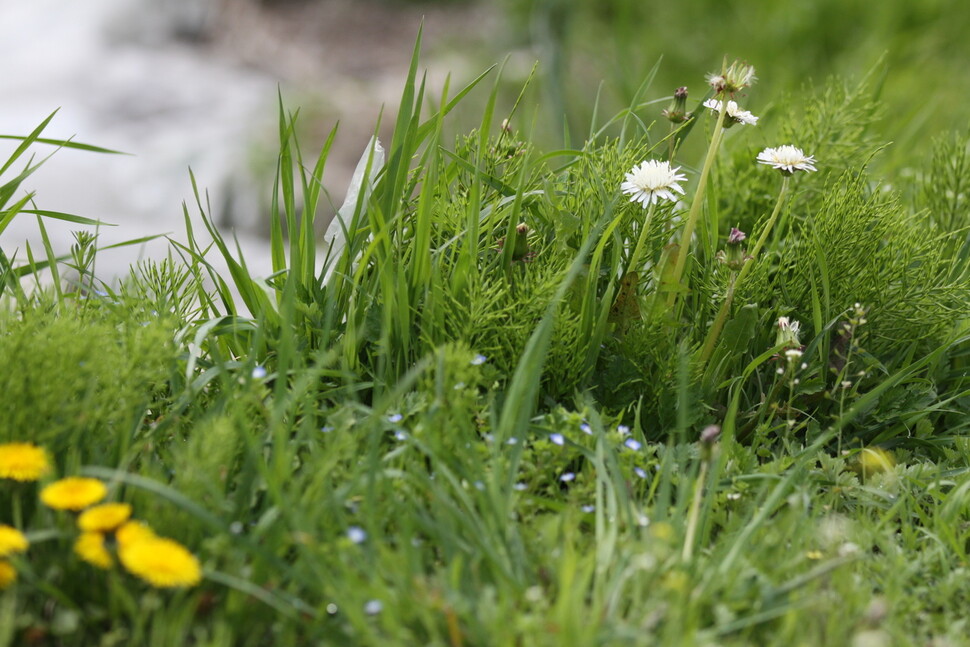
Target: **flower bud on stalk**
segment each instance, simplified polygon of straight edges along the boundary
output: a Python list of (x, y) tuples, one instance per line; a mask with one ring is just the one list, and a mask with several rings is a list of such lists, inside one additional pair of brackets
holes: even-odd
[(512, 261), (519, 261), (525, 259), (529, 254), (530, 250), (528, 240), (528, 235), (530, 230), (526, 223), (519, 223), (515, 229), (516, 233), (514, 242), (514, 246), (512, 254)]
[(686, 86), (682, 86), (675, 91), (671, 105), (666, 109), (662, 113), (668, 120), (675, 124), (679, 124), (684, 122), (691, 117), (686, 108), (686, 102), (688, 94)]
[(739, 271), (747, 258), (742, 247), (742, 243), (746, 238), (746, 234), (737, 228), (732, 227), (731, 231), (728, 237), (726, 247), (719, 256), (723, 263), (729, 267), (732, 271)]
[(780, 317), (777, 322), (778, 328), (775, 345), (783, 345), (788, 348), (800, 348), (801, 344), (799, 340), (800, 325), (799, 321), (791, 320), (787, 317)]

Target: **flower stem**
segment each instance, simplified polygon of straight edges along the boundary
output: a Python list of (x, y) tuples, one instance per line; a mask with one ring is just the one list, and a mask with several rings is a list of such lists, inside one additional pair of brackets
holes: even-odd
[(694, 485), (693, 495), (689, 510), (684, 542), (682, 553), (682, 558), (684, 562), (689, 562), (692, 558), (693, 552), (699, 520), (699, 515), (703, 491), (703, 486), (706, 479), (709, 460), (706, 459), (702, 461), (698, 475)]
[(713, 324), (706, 337), (700, 356), (700, 367), (704, 367), (712, 354), (716, 343), (726, 321), (734, 295), (737, 283), (738, 273), (732, 272), (724, 299)]
[(20, 487), (17, 487), (12, 499), (12, 514), (14, 527), (22, 531), (24, 528)]
[[(669, 287), (674, 288), (679, 285), (682, 276), (691, 239), (701, 210), (707, 182), (718, 149), (723, 136), (723, 128), (727, 111), (727, 102), (726, 97), (721, 103), (721, 107), (707, 154), (680, 241), (680, 245)], [(673, 308), (679, 290), (671, 289), (667, 301), (668, 308)]]
[(648, 207), (646, 216), (642, 225), (640, 233), (629, 263), (626, 269), (625, 273), (634, 272), (638, 271), (637, 267), (642, 257), (643, 251), (649, 228), (655, 209), (655, 204), (651, 203)]
[(717, 341), (725, 323), (732, 304), (734, 295), (738, 287), (751, 270), (773, 227), (776, 222), (788, 191), (790, 176), (785, 175), (783, 180), (776, 204), (772, 213), (753, 249), (737, 275), (733, 275), (724, 299), (713, 324), (705, 340), (699, 359), (702, 370), (712, 354)]

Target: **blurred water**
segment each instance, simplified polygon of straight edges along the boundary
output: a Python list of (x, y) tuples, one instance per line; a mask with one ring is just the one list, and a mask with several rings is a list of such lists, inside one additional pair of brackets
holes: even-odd
[[(210, 189), (214, 210), (221, 210), (227, 201), (255, 209), (260, 202), (247, 179), (247, 148), (256, 129), (273, 128), (277, 82), (265, 74), (225, 60), (191, 39), (201, 35), (213, 13), (210, 0), (0, 0), (0, 19), (6, 28), (0, 46), (4, 74), (0, 104), (0, 134), (26, 135), (53, 110), (60, 109), (44, 136), (66, 138), (131, 153), (124, 156), (101, 155), (60, 149), (23, 187), (37, 192), (37, 208), (64, 211), (117, 224), (99, 231), (102, 245), (150, 235), (170, 233), (179, 240), (185, 240), (181, 200), (193, 203), (188, 168), (192, 167), (201, 187)], [(98, 258), (98, 272), (102, 277), (124, 275), (130, 263), (144, 256), (160, 257), (167, 253), (168, 243), (163, 240), (134, 248), (107, 252)], [(19, 249), (18, 259), (23, 261), (25, 240), (39, 253), (40, 245), (37, 224), (33, 216), (18, 216), (0, 237), (0, 245), (8, 255)], [(255, 234), (239, 231), (240, 243), (255, 274), (267, 274), (270, 266), (267, 244)], [(48, 229), (57, 253), (68, 252), (76, 226), (48, 220)], [(4, 158), (15, 145), (5, 143), (0, 146)], [(251, 221), (256, 214), (240, 216)]]

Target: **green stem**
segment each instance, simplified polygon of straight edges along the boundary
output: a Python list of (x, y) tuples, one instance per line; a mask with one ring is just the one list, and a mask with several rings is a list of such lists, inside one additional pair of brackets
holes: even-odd
[(704, 367), (712, 354), (716, 343), (726, 321), (734, 295), (737, 283), (738, 273), (732, 272), (724, 299), (713, 324), (706, 337), (700, 356), (700, 367)]
[(715, 320), (705, 340), (699, 359), (702, 371), (712, 354), (717, 341), (725, 323), (737, 288), (748, 275), (755, 264), (757, 258), (777, 220), (789, 188), (790, 176), (785, 175), (782, 184), (773, 212), (750, 254), (742, 266), (740, 271), (732, 280)]
[[(669, 284), (671, 288), (679, 286), (685, 265), (691, 239), (701, 210), (707, 182), (718, 149), (723, 136), (723, 127), (726, 117), (727, 99), (722, 97), (719, 115), (696, 190), (680, 241), (680, 245), (676, 259), (672, 278)], [(668, 308), (673, 308), (677, 298), (678, 290), (672, 288), (667, 301)]]
[(24, 528), (20, 487), (15, 486), (16, 490), (13, 495), (12, 502), (12, 514), (14, 527), (22, 531)]
[(689, 512), (687, 525), (682, 553), (682, 558), (684, 562), (688, 562), (692, 559), (693, 551), (699, 519), (699, 515), (703, 491), (703, 487), (707, 474), (709, 459), (704, 459), (702, 463), (694, 485), (694, 490)]
[(643, 223), (636, 245), (625, 273), (636, 272), (639, 263), (641, 259), (651, 220), (655, 210), (655, 203), (651, 203), (648, 207), (646, 216)]

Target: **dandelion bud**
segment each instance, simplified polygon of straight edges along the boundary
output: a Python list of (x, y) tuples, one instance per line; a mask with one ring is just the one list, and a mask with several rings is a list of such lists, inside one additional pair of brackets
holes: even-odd
[(778, 328), (775, 345), (782, 345), (789, 348), (796, 348), (801, 346), (799, 339), (800, 323), (787, 317), (779, 317), (777, 324)]
[(721, 427), (715, 424), (711, 424), (703, 429), (700, 436), (700, 442), (705, 445), (713, 445), (717, 440), (721, 432)]
[(702, 460), (706, 461), (710, 461), (713, 456), (714, 446), (720, 436), (721, 428), (719, 425), (713, 424), (704, 428), (700, 435), (700, 440)]
[(530, 252), (528, 240), (528, 235), (530, 231), (529, 227), (524, 223), (519, 223), (515, 229), (516, 233), (512, 257), (513, 261), (523, 260)]
[(727, 248), (718, 254), (719, 260), (726, 265), (733, 271), (739, 271), (743, 266), (747, 258), (740, 244), (746, 239), (745, 233), (738, 229), (732, 227), (727, 240)]
[(668, 120), (675, 124), (682, 123), (688, 119), (689, 115), (686, 110), (686, 102), (688, 94), (686, 86), (682, 86), (675, 91), (671, 105), (666, 109), (662, 113)]

